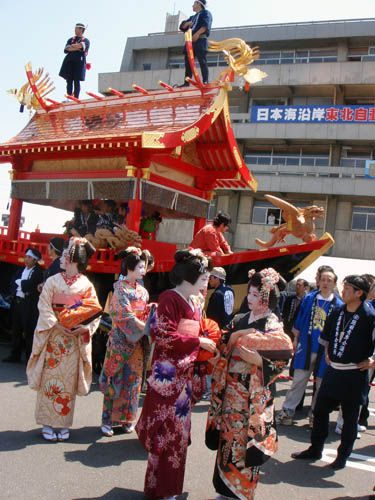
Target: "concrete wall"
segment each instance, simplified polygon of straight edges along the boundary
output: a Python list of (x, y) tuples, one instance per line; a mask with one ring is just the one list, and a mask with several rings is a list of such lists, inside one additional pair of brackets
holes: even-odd
[[(353, 231), (337, 230), (334, 232), (335, 244), (330, 255), (337, 257), (341, 257), (361, 259), (375, 259), (375, 232)], [(355, 271), (349, 269), (348, 274), (352, 271)]]
[(164, 218), (161, 224), (160, 224), (157, 236), (157, 240), (159, 241), (171, 243), (177, 243), (179, 247), (185, 247), (189, 245), (191, 241), (193, 236), (194, 222), (193, 220), (175, 219), (168, 219)]
[[(255, 85), (259, 87), (317, 85), (372, 85), (375, 80), (375, 62), (349, 62), (298, 64), (268, 65), (254, 65), (268, 74), (267, 78)], [(121, 72), (105, 73), (99, 74), (99, 91), (103, 92), (109, 86), (121, 90), (128, 90), (135, 81), (140, 85), (148, 89), (157, 88), (159, 79), (170, 84), (183, 81), (185, 69), (167, 69), (167, 50), (144, 50), (127, 55), (127, 63), (130, 69), (126, 70), (121, 69)], [(225, 67), (210, 67), (210, 80), (215, 79)], [(143, 72), (143, 62), (151, 62), (153, 71)], [(243, 85), (243, 81), (236, 79), (235, 86)]]
[(309, 141), (313, 140), (332, 141), (358, 141), (356, 140), (371, 141), (374, 139), (374, 124), (334, 124), (330, 123), (322, 124), (310, 123), (306, 124), (300, 123), (236, 123), (233, 128), (237, 139), (245, 139), (252, 138), (252, 140), (259, 140), (284, 139)]

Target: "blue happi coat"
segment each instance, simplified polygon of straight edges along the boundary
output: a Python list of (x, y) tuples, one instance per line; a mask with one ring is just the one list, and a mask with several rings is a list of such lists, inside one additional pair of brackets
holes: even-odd
[[(342, 301), (336, 294), (331, 302), (321, 300), (318, 305), (316, 297), (321, 292), (316, 290), (307, 295), (302, 302), (296, 319), (294, 323), (294, 328), (300, 332), (299, 340), (293, 363), (294, 369), (310, 370), (311, 354), (317, 353), (317, 360), (314, 372), (314, 376), (322, 378), (327, 367), (324, 354), (324, 348), (319, 343), (319, 338), (324, 326), (326, 317), (334, 309), (339, 306), (344, 305)], [(317, 319), (311, 318), (314, 313), (314, 304), (319, 307), (321, 311), (324, 311), (324, 315)]]

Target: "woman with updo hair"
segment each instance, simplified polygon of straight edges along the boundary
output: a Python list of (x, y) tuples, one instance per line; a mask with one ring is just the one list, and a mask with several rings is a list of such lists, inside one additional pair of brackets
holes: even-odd
[(197, 297), (200, 291), (207, 287), (212, 262), (198, 250), (181, 250), (176, 253), (174, 266), (170, 274), (170, 280), (175, 288), (163, 292), (159, 298), (157, 315), (151, 331), (155, 346), (152, 363), (152, 373), (148, 380), (148, 386), (141, 416), (136, 427), (139, 439), (149, 453), (144, 490), (148, 499), (170, 499), (182, 493), (188, 444), (190, 439), (191, 415), (192, 403), (196, 399), (195, 390), (197, 386), (193, 383), (194, 363), (201, 348), (213, 353), (216, 347), (215, 342), (206, 337), (199, 337), (200, 331), (201, 308)]
[(70, 436), (69, 429), (72, 425), (76, 395), (85, 395), (89, 393), (92, 377), (91, 352), (91, 338), (98, 326), (101, 309), (93, 285), (83, 273), (87, 266), (89, 259), (95, 251), (91, 244), (83, 238), (72, 237), (63, 252), (60, 261), (62, 272), (48, 278), (43, 287), (38, 304), (39, 318), (35, 331), (32, 352), (27, 368), (28, 383), (31, 388), (38, 391), (36, 409), (36, 421), (43, 426), (42, 437), (48, 441), (66, 441)]
[(235, 316), (219, 348), (220, 354), (216, 361), (212, 376), (212, 401), (209, 409), (206, 433), (206, 443), (209, 448), (217, 451), (213, 482), (217, 495), (216, 500), (229, 499), (254, 499), (260, 466), (277, 450), (277, 436), (274, 422), (273, 389), (272, 385), (292, 354), (292, 344), (289, 336), (284, 333), (282, 324), (272, 310), (277, 306), (279, 275), (274, 269), (268, 268), (258, 272), (250, 271), (247, 297), (249, 312)]
[(110, 304), (110, 314), (112, 321), (112, 328), (109, 335), (106, 354), (101, 375), (99, 380), (100, 388), (104, 395), (101, 430), (104, 435), (108, 437), (113, 436), (113, 427), (122, 426), (124, 432), (129, 433), (133, 432), (137, 414), (139, 394), (141, 389), (144, 360), (144, 349), (142, 339), (145, 334), (145, 324), (149, 311), (147, 306), (149, 299), (148, 291), (139, 282), (145, 277), (147, 256), (140, 248), (130, 247), (121, 253), (123, 259), (121, 263), (121, 278), (114, 284), (114, 292)]

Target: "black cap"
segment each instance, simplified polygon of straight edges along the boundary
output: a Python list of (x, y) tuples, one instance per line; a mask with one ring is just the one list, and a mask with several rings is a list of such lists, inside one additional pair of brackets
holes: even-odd
[(347, 284), (358, 290), (359, 290), (363, 291), (367, 295), (370, 289), (370, 286), (367, 280), (363, 277), (359, 275), (350, 275), (344, 278), (344, 284)]
[(59, 237), (55, 237), (50, 240), (50, 245), (55, 252), (59, 255), (61, 255), (63, 251), (65, 241), (63, 238)]

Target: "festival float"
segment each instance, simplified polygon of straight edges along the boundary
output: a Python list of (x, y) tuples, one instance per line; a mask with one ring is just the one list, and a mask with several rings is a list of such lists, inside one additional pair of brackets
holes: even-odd
[[(184, 37), (193, 75), (189, 87), (177, 88), (160, 81), (160, 90), (150, 91), (135, 85), (129, 94), (110, 88), (106, 96), (88, 92), (88, 99), (77, 99), (69, 95), (66, 102), (58, 102), (49, 97), (54, 85), (41, 69), (33, 72), (30, 62), (26, 67), (27, 83), (18, 90), (11, 91), (22, 105), (35, 111), (26, 127), (10, 140), (0, 145), (0, 163), (11, 163), (11, 207), (8, 227), (0, 227), (0, 265), (4, 284), (16, 267), (22, 264), (25, 251), (29, 246), (37, 248), (43, 256), (43, 264), (48, 265), (48, 242), (55, 234), (19, 230), (23, 202), (46, 205), (73, 211), (78, 200), (95, 200), (112, 199), (119, 203), (127, 202), (129, 209), (126, 224), (129, 235), (138, 235), (142, 209), (157, 210), (165, 217), (194, 219), (194, 233), (205, 225), (208, 206), (215, 192), (224, 189), (257, 190), (257, 183), (243, 159), (233, 132), (228, 103), (228, 94), (235, 76), (242, 77), (249, 86), (267, 75), (249, 65), (260, 55), (239, 38), (210, 43), (210, 51), (224, 51), (228, 66), (214, 83), (203, 85), (195, 65), (190, 31)], [(273, 266), (288, 282), (327, 250), (334, 242), (328, 232), (317, 240), (313, 234), (298, 244), (283, 244), (285, 235), (293, 233), (293, 216), (287, 220), (282, 234), (274, 237), (271, 245), (214, 258), (214, 264), (225, 268), (228, 280), (235, 288), (246, 285), (249, 270)], [(119, 268), (116, 245), (110, 244), (97, 249), (88, 267), (102, 301), (104, 301)], [(151, 275), (151, 295), (156, 295), (169, 286), (168, 276), (176, 249), (174, 244), (144, 239), (139, 243), (155, 256), (156, 265)], [(302, 214), (295, 212), (295, 221), (301, 221)], [(283, 243), (272, 247), (274, 242)]]

